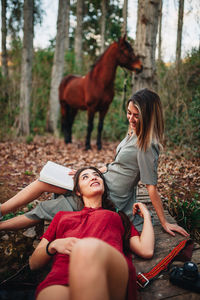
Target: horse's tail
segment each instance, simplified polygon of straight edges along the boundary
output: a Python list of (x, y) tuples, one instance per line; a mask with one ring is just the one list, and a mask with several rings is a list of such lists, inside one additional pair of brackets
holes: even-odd
[(72, 75), (67, 75), (69, 76), (65, 76), (62, 80), (59, 86), (59, 101), (64, 100), (63, 97), (64, 90), (68, 83), (73, 79), (77, 77), (78, 76)]

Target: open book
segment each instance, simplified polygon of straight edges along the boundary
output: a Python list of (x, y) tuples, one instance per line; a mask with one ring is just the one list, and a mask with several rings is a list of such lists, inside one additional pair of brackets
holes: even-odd
[(73, 182), (73, 176), (69, 175), (68, 174), (71, 169), (58, 164), (51, 161), (48, 161), (42, 169), (40, 173), (40, 175), (39, 180), (62, 188), (70, 190), (73, 190), (74, 183)]

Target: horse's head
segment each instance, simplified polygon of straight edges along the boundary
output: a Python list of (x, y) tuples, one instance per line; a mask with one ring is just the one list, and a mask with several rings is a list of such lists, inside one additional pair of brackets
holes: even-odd
[(125, 37), (120, 38), (120, 40), (118, 42), (118, 64), (122, 67), (124, 67), (136, 73), (140, 73), (142, 71), (143, 67), (138, 55), (137, 57), (136, 55), (135, 55), (132, 47), (128, 41), (126, 39), (126, 35), (123, 36)]

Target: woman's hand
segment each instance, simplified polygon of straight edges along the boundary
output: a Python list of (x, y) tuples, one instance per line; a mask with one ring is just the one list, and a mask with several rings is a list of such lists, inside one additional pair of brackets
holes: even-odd
[(73, 169), (71, 169), (68, 174), (68, 175), (73, 176), (76, 174), (77, 170)]
[(150, 214), (145, 204), (138, 202), (139, 203), (134, 203), (133, 208), (133, 215), (137, 214), (141, 216), (142, 218), (149, 217), (150, 217)]
[(187, 237), (191, 236), (181, 227), (176, 224), (172, 224), (167, 222), (166, 223), (162, 225), (164, 230), (168, 233), (173, 236), (175, 236), (174, 230), (176, 232), (177, 232), (186, 237)]
[(102, 166), (104, 167), (99, 168), (99, 170), (101, 173), (105, 173), (107, 170), (107, 166)]
[(135, 236), (131, 237), (130, 242), (130, 247), (133, 252), (142, 257), (148, 259), (152, 257), (154, 252), (154, 232), (151, 220), (151, 217), (149, 212), (145, 204), (141, 203), (135, 203), (133, 206), (133, 215), (138, 214), (142, 217), (144, 218), (144, 222), (142, 231), (140, 235), (141, 236)]
[(51, 242), (50, 246), (49, 244), (49, 249), (51, 252), (55, 252), (54, 251), (62, 254), (66, 254), (70, 255), (71, 252), (73, 247), (80, 239), (78, 238), (72, 237), (68, 237), (70, 238), (57, 239)]

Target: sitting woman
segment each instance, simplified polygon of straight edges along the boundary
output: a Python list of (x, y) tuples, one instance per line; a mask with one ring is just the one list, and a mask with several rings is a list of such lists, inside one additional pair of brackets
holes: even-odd
[(83, 204), (84, 208), (82, 210), (73, 212), (66, 212), (62, 211), (58, 212), (44, 234), (41, 241), (30, 258), (29, 263), (32, 270), (38, 269), (43, 266), (53, 257), (53, 264), (50, 272), (42, 283), (40, 283), (36, 291), (36, 299), (41, 300), (46, 299), (50, 300), (75, 299), (80, 300), (85, 299), (90, 300), (99, 299), (116, 299), (114, 300), (136, 299), (136, 276), (135, 269), (132, 263), (131, 251), (144, 258), (151, 258), (154, 251), (154, 233), (149, 212), (144, 204), (140, 203), (135, 203), (133, 207), (133, 214), (139, 213), (144, 219), (144, 224), (143, 229), (140, 235), (123, 212), (116, 212), (114, 206), (107, 196), (107, 188), (104, 177), (100, 171), (92, 166), (88, 168), (83, 168), (77, 171), (74, 178), (74, 192)]

